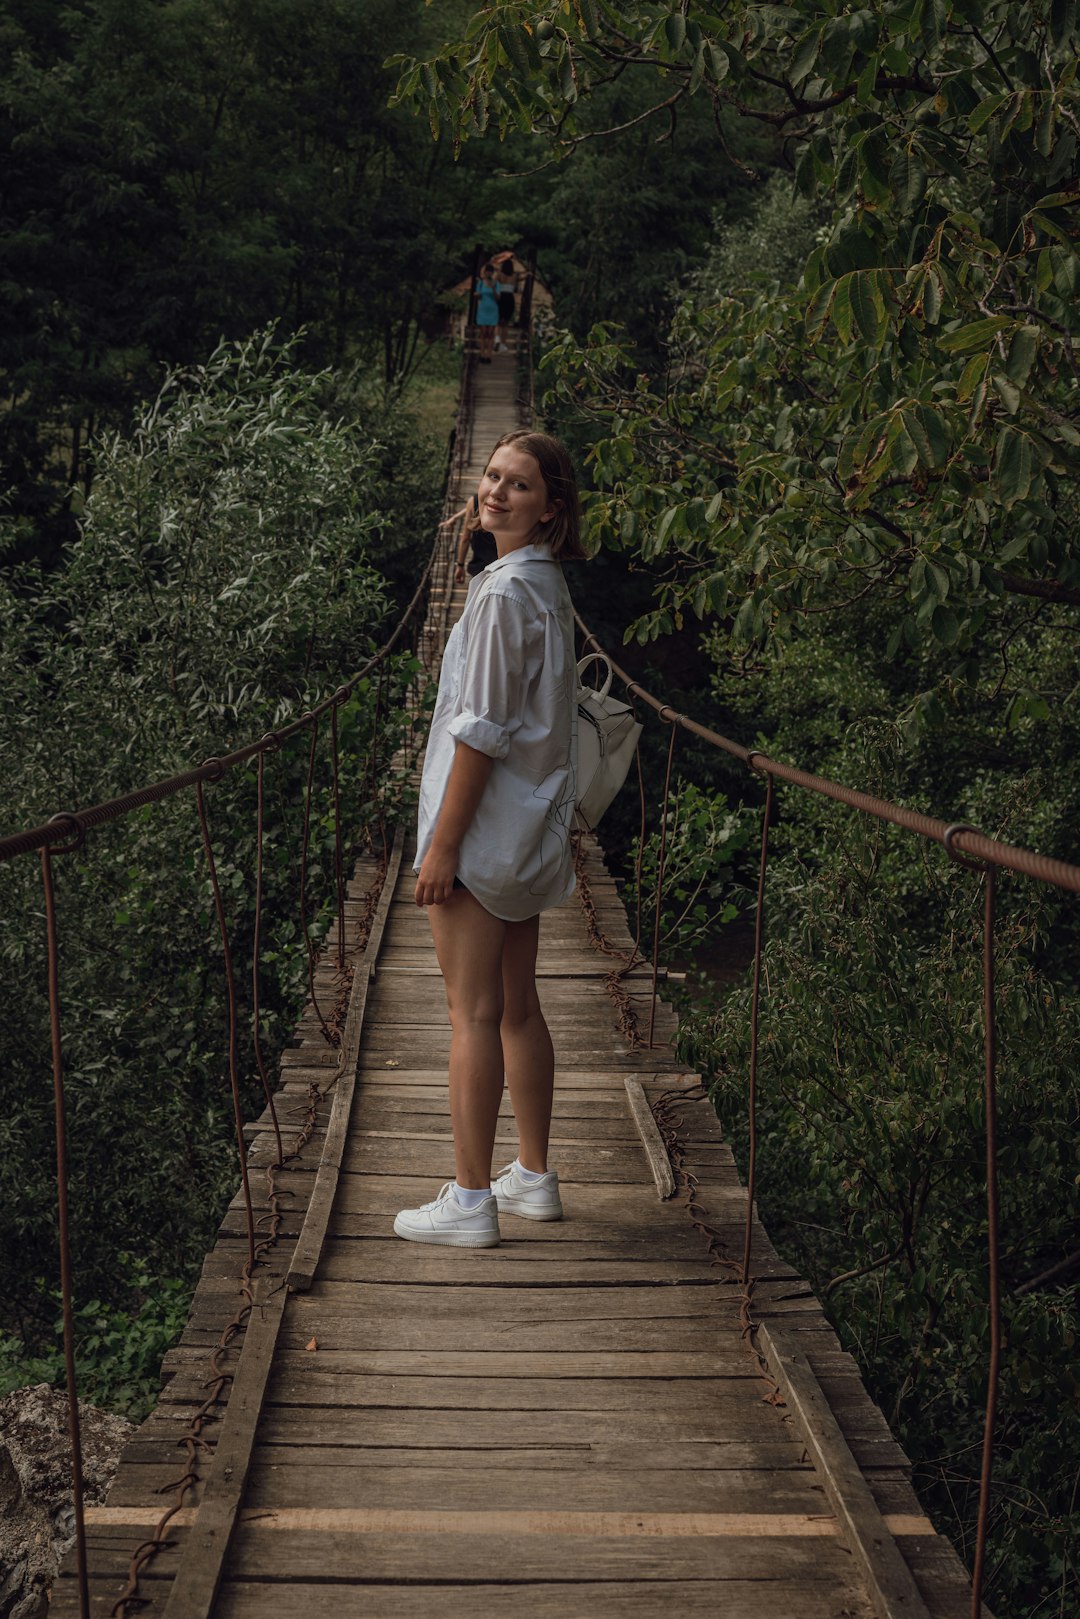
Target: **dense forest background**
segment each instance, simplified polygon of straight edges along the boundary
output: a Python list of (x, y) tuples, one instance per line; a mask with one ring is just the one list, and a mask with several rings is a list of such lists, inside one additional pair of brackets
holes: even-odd
[[(459, 358), (438, 335), (447, 290), (469, 272), (475, 246), (535, 248), (559, 321), (537, 373), (541, 409), (582, 465), (593, 559), (570, 580), (587, 621), (649, 685), (730, 735), (833, 777), (1067, 859), (1076, 855), (1078, 661), (1078, 108), (1075, 5), (908, 0), (857, 8), (804, 0), (792, 5), (500, 4), (478, 13), (454, 0), (77, 0), (62, 9), (10, 0), (0, 21), (0, 737), (5, 832), (247, 741), (335, 688), (378, 643), (426, 555), (438, 510)], [(972, 1535), (986, 1357), (978, 879), (909, 839), (789, 790), (779, 796), (768, 892), (761, 1199), (766, 1221), (817, 1287), (904, 1445), (929, 1508), (966, 1555)], [(58, 870), (83, 1391), (134, 1414), (144, 1408), (235, 1175), (223, 1078), (219, 954), (193, 805), (177, 800), (99, 835)], [(999, 926), (1005, 1355), (987, 1601), (1001, 1616), (1066, 1615), (1076, 1604), (1078, 1224), (1076, 900), (1007, 877)], [(680, 738), (662, 935), (667, 959), (689, 967), (682, 1040), (741, 1149), (748, 995), (741, 982), (762, 792), (732, 760)], [(39, 871), (27, 860), (0, 867), (0, 952), (6, 991), (0, 1169), (9, 1199), (0, 1276), (0, 1389), (59, 1375), (48, 1031)], [(293, 889), (307, 765), (301, 750), (273, 761), (261, 1031), (271, 1059), (295, 1017), (306, 969)], [(375, 809), (408, 814), (408, 790), (387, 771), (402, 721), (371, 743), (375, 689), (361, 687), (341, 716), (352, 847), (371, 834)], [(239, 954), (253, 930), (254, 776), (238, 776), (208, 796)], [(312, 914), (326, 906), (334, 850), (324, 766), (313, 795)], [(637, 808), (626, 795), (605, 822), (605, 841), (632, 902)], [(656, 779), (668, 737), (646, 728), (646, 779)], [(392, 697), (414, 667), (406, 652), (389, 672)]]

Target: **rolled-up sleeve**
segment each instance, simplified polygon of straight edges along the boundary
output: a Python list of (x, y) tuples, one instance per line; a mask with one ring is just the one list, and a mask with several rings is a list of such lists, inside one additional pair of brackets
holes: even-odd
[(471, 617), (460, 686), (458, 711), (449, 726), (450, 736), (495, 759), (504, 759), (509, 751), (511, 737), (522, 722), (530, 633), (534, 616), (528, 605), (515, 595), (489, 590), (476, 605)]

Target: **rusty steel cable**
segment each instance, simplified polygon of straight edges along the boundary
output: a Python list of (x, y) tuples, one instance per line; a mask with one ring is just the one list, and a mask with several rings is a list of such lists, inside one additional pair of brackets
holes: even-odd
[(71, 1454), (77, 1566), (80, 1612), (84, 1619), (90, 1619), (90, 1610), (82, 1466), (82, 1454), (75, 1359), (69, 1194), (69, 1175), (60, 1011), (58, 935), (51, 853), (69, 852), (64, 847), (51, 852), (47, 847), (40, 850), (46, 926), (48, 995), (49, 1001), (55, 1124), (59, 1254), (69, 1433)]
[(205, 804), (204, 786), (202, 780), (195, 786), (198, 815), (211, 883), (222, 948), (226, 990), (228, 1051), (228, 1068), (246, 1217), (249, 1265), (253, 1271), (256, 1262), (254, 1216), (249, 1179), (238, 1068), (237, 1003), (231, 947)]
[(315, 976), (316, 947), (311, 934), (307, 914), (307, 882), (312, 795), (318, 736), (318, 721), (314, 713), (311, 717), (311, 732), (305, 793), (299, 878), (299, 904), (301, 931), (306, 945), (310, 1002), (328, 1045), (336, 1044), (331, 1028), (324, 1017), (318, 1001)]
[(379, 650), (334, 693), (286, 725), (267, 736), (214, 759), (212, 770), (206, 763), (147, 785), (106, 802), (75, 811), (62, 811), (38, 827), (0, 837), (0, 861), (63, 842), (71, 834), (80, 846), (88, 831), (120, 818), (139, 807), (168, 798), (202, 781), (214, 779), (272, 747), (288, 741), (340, 701), (343, 690), (351, 694), (359, 682), (385, 661), (404, 633), (421, 598), (438, 556), (441, 540), (437, 538), (412, 598), (392, 634)]
[(761, 751), (749, 749), (677, 712), (645, 690), (609, 656), (575, 611), (585, 642), (604, 655), (633, 698), (639, 697), (662, 717), (724, 750), (767, 778), (767, 792), (762, 827), (752, 996), (749, 1118), (750, 1148), (747, 1211), (741, 1272), (744, 1294), (745, 1327), (752, 1347), (750, 1256), (756, 1162), (758, 1023), (763, 950), (764, 887), (768, 848), (767, 838), (776, 779), (785, 781), (942, 844), (951, 860), (985, 875), (983, 933), (984, 1101), (988, 1252), (988, 1319), (990, 1342), (976, 1534), (972, 1578), (971, 1619), (979, 1619), (985, 1570), (993, 1464), (995, 1422), (1003, 1340), (1000, 1303), (1000, 1212), (997, 1167), (996, 1030), (995, 1001), (994, 926), (997, 869), (1006, 869), (1080, 894), (1080, 866), (990, 838), (965, 823), (949, 823), (772, 759)]
[(640, 1031), (637, 1014), (623, 980), (639, 961), (636, 945), (629, 953), (620, 949), (606, 936), (600, 921), (587, 872), (582, 833), (574, 830), (571, 834), (578, 898), (584, 916), (589, 943), (599, 952), (619, 959), (624, 965), (611, 969), (605, 976), (605, 988), (616, 1010), (617, 1024), (631, 1051), (640, 1050), (644, 1044)]
[(992, 1478), (995, 1424), (1001, 1360), (1002, 1336), (1000, 1293), (1000, 1212), (997, 1161), (995, 941), (996, 873), (993, 865), (968, 859), (958, 853), (954, 844), (958, 834), (969, 829), (958, 823), (947, 828), (944, 841), (947, 853), (959, 864), (984, 876), (983, 935), (984, 1108), (987, 1221), (988, 1318), (990, 1342), (972, 1581), (971, 1619), (979, 1619), (984, 1580)]
[(278, 1165), (282, 1162), (283, 1150), (280, 1126), (261, 1046), (260, 1019), (260, 966), (263, 883), (265, 762), (266, 752), (260, 751), (257, 761), (256, 884), (252, 952), (252, 1033), (254, 1054), (260, 1081), (269, 1111), (275, 1135)]
[(750, 1287), (750, 1276), (753, 1212), (756, 1189), (757, 1154), (759, 1025), (760, 996), (764, 935), (764, 906), (768, 848), (768, 836), (773, 804), (774, 781), (770, 775), (767, 785), (766, 803), (763, 809), (758, 880), (751, 1007), (749, 1075), (748, 1082), (748, 1142), (747, 1207), (742, 1267), (743, 1287)]
[[(752, 1276), (744, 1280), (744, 1262), (730, 1253), (724, 1236), (710, 1221), (709, 1212), (699, 1200), (699, 1178), (686, 1164), (686, 1147), (680, 1132), (683, 1122), (682, 1116), (673, 1117), (672, 1104), (710, 1099), (704, 1085), (694, 1090), (668, 1089), (650, 1105), (668, 1154), (690, 1224), (705, 1238), (708, 1252), (713, 1262), (728, 1273), (727, 1283), (740, 1285), (739, 1323), (743, 1340), (757, 1361), (758, 1372), (768, 1389), (763, 1402), (778, 1408), (786, 1405), (778, 1382), (770, 1369), (767, 1358), (757, 1345), (753, 1336), (757, 1323), (752, 1310), (755, 1280)], [(753, 1205), (748, 1195), (748, 1210), (752, 1213)]]
[[(784, 780), (944, 845), (949, 823), (783, 763), (759, 751), (752, 750), (674, 710), (644, 689), (614, 660), (575, 612), (575, 618), (586, 642), (604, 655), (631, 695), (636, 696), (659, 713), (662, 708), (672, 715), (674, 723), (764, 774)], [(1080, 866), (1021, 847), (1003, 843), (965, 825), (955, 837), (956, 849), (972, 858), (1043, 881), (1080, 894)]]
[[(672, 722), (669, 739), (660, 822), (661, 827), (655, 899), (651, 1000), (648, 1046), (653, 1049), (658, 985), (661, 913), (666, 863), (667, 836), (671, 780), (676, 734), (676, 727)], [(670, 711), (662, 707), (659, 718), (666, 719)]]
[[(262, 895), (265, 756), (311, 724), (314, 735), (320, 715), (331, 709), (336, 737), (336, 711), (373, 668), (380, 669), (380, 692), (388, 657), (411, 624), (440, 556), (442, 535), (437, 535), (415, 591), (391, 636), (354, 676), (327, 699), (286, 726), (232, 752), (85, 809), (59, 812), (43, 825), (0, 838), (0, 860), (40, 851), (46, 918), (48, 986), (54, 1091), (61, 1287), (80, 1612), (90, 1619), (80, 1425), (75, 1361), (66, 1111), (63, 1081), (58, 952), (52, 857), (83, 848), (88, 831), (194, 786), (222, 943), (227, 986), (229, 1066), (241, 1167), (248, 1253), (239, 1282), (245, 1302), (223, 1330), (211, 1356), (211, 1393), (196, 1412), (181, 1443), (189, 1454), (185, 1475), (159, 1493), (174, 1492), (174, 1504), (162, 1515), (153, 1537), (137, 1547), (130, 1560), (127, 1587), (112, 1607), (113, 1616), (124, 1616), (132, 1604), (145, 1605), (138, 1595), (140, 1569), (165, 1545), (164, 1531), (198, 1477), (194, 1457), (209, 1450), (201, 1432), (233, 1376), (220, 1363), (234, 1335), (242, 1330), (254, 1302), (253, 1275), (260, 1256), (277, 1242), (282, 1216), (276, 1174), (298, 1155), (315, 1130), (319, 1105), (339, 1078), (337, 1071), (324, 1090), (311, 1083), (303, 1110), (306, 1119), (292, 1151), (286, 1156), (260, 1044), (258, 982)], [(270, 1234), (256, 1243), (237, 1071), (237, 1004), (230, 945), (202, 787), (254, 756), (258, 761), (257, 860), (253, 987), (255, 1057), (274, 1131), (277, 1157), (266, 1170), (268, 1210)], [(338, 962), (342, 992), (334, 1014), (335, 1024), (343, 1025), (353, 969)], [(379, 895), (374, 890), (358, 929), (358, 950), (365, 947)], [(340, 837), (338, 762), (335, 747), (335, 823)], [(388, 861), (383, 822), (384, 857), (375, 889), (385, 880)], [(338, 878), (339, 934), (344, 934), (342, 887)], [(311, 762), (309, 758), (308, 804), (310, 810)]]
[(339, 973), (343, 973), (345, 968), (345, 914), (343, 845), (341, 819), (338, 705), (331, 707), (331, 742), (334, 832), (335, 841), (334, 856), (335, 891), (338, 928), (337, 961)]
[(381, 778), (378, 767), (379, 748), (382, 737), (382, 729), (387, 703), (387, 696), (385, 688), (387, 673), (385, 666), (381, 666), (379, 670), (376, 706), (372, 729), (372, 753), (374, 762), (373, 801), (376, 804), (383, 862), (389, 861), (389, 847), (383, 801), (383, 794), (380, 789)]
[[(636, 919), (634, 953), (639, 953), (642, 933), (642, 869), (646, 830), (646, 797), (639, 734), (635, 747), (635, 762), (639, 793), (639, 805), (640, 819), (635, 868)], [(634, 721), (638, 719), (636, 698), (631, 695), (631, 705)]]

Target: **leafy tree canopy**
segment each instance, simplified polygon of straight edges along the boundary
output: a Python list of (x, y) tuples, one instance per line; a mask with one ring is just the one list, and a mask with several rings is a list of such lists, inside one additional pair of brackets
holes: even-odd
[(892, 605), (890, 652), (930, 643), (952, 653), (951, 680), (974, 680), (995, 643), (1006, 595), (1080, 605), (1080, 547), (1074, 510), (1078, 459), (1078, 122), (1077, 4), (1062, 0), (1019, 7), (1000, 0), (898, 0), (855, 8), (811, 0), (785, 5), (674, 6), (566, 0), (553, 7), (503, 2), (477, 11), (462, 37), (426, 61), (400, 58), (399, 97), (426, 106), (433, 129), (458, 145), (486, 130), (530, 129), (563, 154), (601, 134), (625, 139), (626, 129), (599, 127), (591, 109), (599, 87), (637, 75), (655, 92), (641, 117), (661, 129), (697, 101), (711, 107), (719, 151), (739, 119), (768, 131), (800, 194), (826, 201), (825, 226), (793, 280), (770, 277), (768, 262), (740, 284), (696, 290), (679, 313), (663, 374), (643, 376), (620, 332), (601, 328), (584, 345), (568, 338), (552, 358), (556, 390), (597, 418), (592, 542), (627, 547), (658, 573), (657, 607), (636, 626), (645, 639), (679, 626), (683, 614), (721, 615), (742, 647), (786, 638), (812, 615), (875, 593)]

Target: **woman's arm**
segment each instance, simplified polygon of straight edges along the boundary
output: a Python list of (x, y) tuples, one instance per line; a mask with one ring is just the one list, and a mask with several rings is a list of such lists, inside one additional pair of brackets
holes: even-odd
[(432, 842), (422, 862), (415, 889), (415, 901), (418, 906), (444, 903), (452, 894), (460, 846), (480, 803), (494, 764), (494, 758), (456, 739), (454, 758), (442, 807), (439, 814)]

